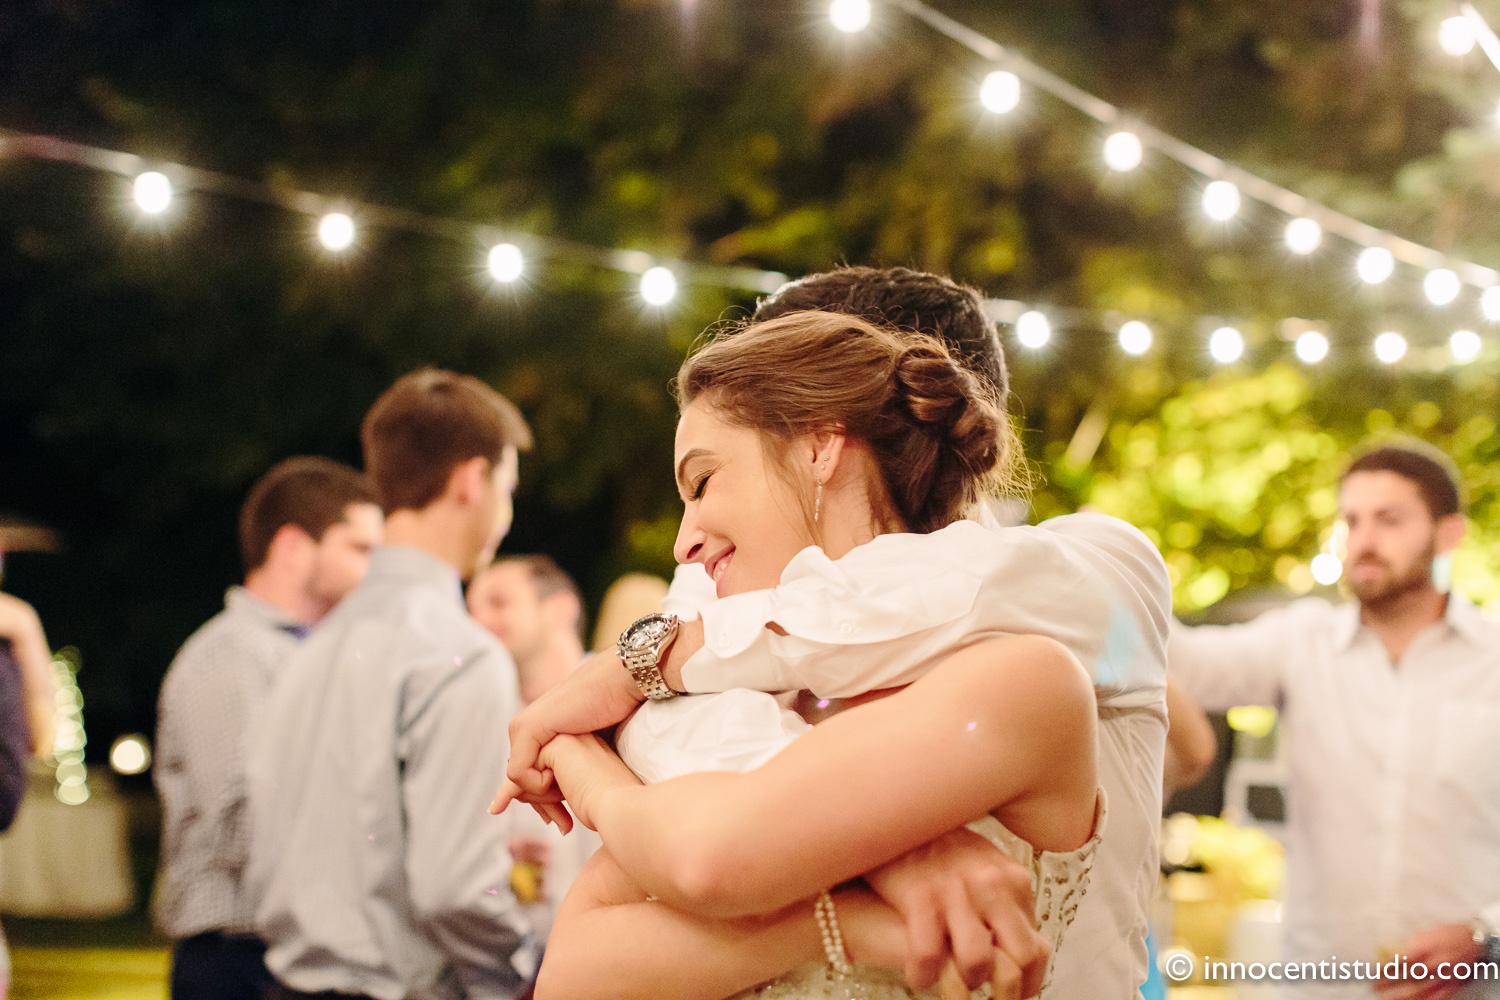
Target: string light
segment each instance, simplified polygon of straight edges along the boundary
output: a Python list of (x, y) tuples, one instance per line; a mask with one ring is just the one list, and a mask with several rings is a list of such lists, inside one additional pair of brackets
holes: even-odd
[(1325, 552), (1317, 555), (1311, 560), (1310, 569), (1312, 576), (1317, 583), (1324, 586), (1330, 586), (1336, 583), (1341, 578), (1343, 570), (1342, 563), (1338, 557), (1330, 553)]
[(829, 20), (838, 31), (848, 34), (858, 33), (869, 26), (872, 14), (870, 0), (832, 0), (829, 7)]
[(1428, 301), (1435, 305), (1444, 306), (1453, 302), (1457, 297), (1461, 289), (1461, 283), (1456, 273), (1448, 268), (1439, 268), (1428, 272), (1423, 281), (1423, 289)]
[(1368, 247), (1359, 254), (1356, 261), (1356, 271), (1360, 279), (1367, 284), (1373, 285), (1382, 283), (1390, 277), (1394, 271), (1395, 260), (1390, 251), (1382, 247)]
[(982, 106), (992, 114), (1007, 114), (1019, 105), (1021, 93), (1019, 78), (1014, 73), (1004, 70), (996, 70), (987, 74), (981, 84), (979, 95)]
[(173, 187), (169, 178), (160, 172), (148, 171), (137, 176), (132, 185), (132, 196), (138, 208), (143, 212), (150, 215), (159, 215), (168, 208), (173, 198)]
[(1225, 326), (1214, 330), (1209, 339), (1209, 351), (1214, 360), (1222, 364), (1230, 364), (1240, 359), (1244, 352), (1245, 346), (1242, 334), (1235, 327)]
[(1449, 337), (1449, 348), (1451, 356), (1458, 364), (1466, 364), (1476, 359), (1482, 350), (1482, 340), (1475, 332), (1468, 330), (1457, 330)]
[(325, 248), (334, 252), (340, 252), (349, 248), (353, 243), (355, 236), (355, 227), (352, 219), (346, 214), (339, 212), (325, 214), (320, 220), (318, 227), (318, 239)]
[(1492, 322), (1500, 322), (1500, 285), (1485, 289), (1481, 296), (1479, 301), (1484, 318)]
[(675, 274), (665, 266), (653, 266), (642, 275), (640, 283), (640, 295), (650, 305), (659, 307), (667, 305), (676, 297), (678, 286)]
[(1304, 256), (1310, 254), (1318, 248), (1322, 241), (1322, 227), (1316, 220), (1305, 217), (1299, 217), (1291, 220), (1287, 225), (1284, 232), (1285, 244), (1291, 252)]
[(1408, 347), (1406, 339), (1399, 333), (1387, 331), (1380, 334), (1376, 337), (1373, 344), (1374, 352), (1378, 360), (1386, 364), (1393, 364), (1405, 356)]
[(1300, 361), (1309, 364), (1317, 364), (1326, 358), (1329, 352), (1329, 342), (1326, 336), (1319, 331), (1309, 330), (1300, 334), (1297, 338), (1294, 345), (1295, 352)]
[(1033, 349), (1041, 348), (1047, 344), (1051, 336), (1051, 323), (1045, 314), (1037, 310), (1029, 310), (1018, 317), (1015, 324), (1017, 336), (1023, 346)]
[(1140, 139), (1135, 133), (1128, 131), (1118, 131), (1107, 137), (1103, 149), (1103, 154), (1106, 165), (1115, 172), (1128, 172), (1139, 166), (1143, 158), (1143, 149)]
[(1118, 341), (1122, 350), (1133, 356), (1143, 355), (1150, 347), (1153, 341), (1153, 335), (1149, 326), (1144, 322), (1137, 320), (1131, 320), (1122, 325), (1118, 333)]
[(520, 278), (524, 270), (524, 256), (519, 247), (510, 243), (501, 243), (492, 247), (487, 256), (487, 270), (496, 281), (503, 283), (512, 283)]
[(111, 746), (109, 757), (111, 767), (118, 773), (124, 775), (135, 775), (143, 773), (150, 767), (151, 755), (149, 742), (143, 735), (136, 733), (119, 736)]
[(1241, 207), (1241, 196), (1238, 187), (1229, 181), (1219, 180), (1210, 183), (1204, 190), (1202, 198), (1203, 211), (1212, 219), (1221, 222), (1226, 222), (1234, 217)]
[(1439, 44), (1443, 51), (1449, 55), (1459, 57), (1466, 55), (1474, 48), (1477, 38), (1474, 26), (1466, 16), (1453, 16), (1443, 20), (1439, 26), (1438, 38)]

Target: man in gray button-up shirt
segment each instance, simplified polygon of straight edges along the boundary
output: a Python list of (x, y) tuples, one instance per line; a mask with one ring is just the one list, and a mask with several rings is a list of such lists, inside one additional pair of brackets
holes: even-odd
[(272, 996), (294, 997), (328, 991), (391, 1000), (511, 998), (535, 963), (524, 919), (511, 892), (507, 825), (487, 816), (486, 807), (508, 755), (507, 723), (520, 707), (514, 663), (498, 642), (466, 614), (459, 581), (490, 559), (510, 520), (518, 448), (529, 447), (530, 433), (515, 407), (474, 378), (429, 369), (403, 377), (376, 402), (361, 430), (367, 469), (387, 511), (386, 546), (376, 551), (368, 576), (286, 665), (274, 688), (250, 761), (252, 832), (249, 883), (257, 898), (256, 925), (268, 944), (267, 964), (282, 986)]

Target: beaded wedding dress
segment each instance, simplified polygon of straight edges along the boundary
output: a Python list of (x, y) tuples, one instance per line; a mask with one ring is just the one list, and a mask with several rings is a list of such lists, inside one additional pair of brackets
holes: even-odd
[[(1072, 852), (1038, 852), (991, 816), (969, 824), (970, 829), (982, 835), (1020, 863), (1031, 868), (1038, 929), (1051, 946), (1053, 965), (1065, 944), (1065, 932), (1072, 922), (1089, 883), (1094, 855), (1105, 826), (1107, 810), (1102, 788), (1096, 801), (1094, 831), (1088, 842)], [(861, 1000), (939, 1000), (936, 992), (913, 992), (905, 984), (900, 971), (856, 965), (852, 974), (843, 978), (825, 962), (808, 963), (783, 976), (736, 995), (732, 1000)], [(991, 997), (988, 985), (973, 993), (973, 1000)], [(1048, 1000), (1051, 964), (1040, 997)]]

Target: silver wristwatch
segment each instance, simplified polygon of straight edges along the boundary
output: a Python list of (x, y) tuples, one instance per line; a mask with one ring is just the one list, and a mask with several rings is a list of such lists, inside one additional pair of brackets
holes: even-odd
[(681, 620), (675, 615), (649, 614), (630, 625), (621, 635), (617, 645), (617, 651), (623, 663), (647, 699), (659, 701), (674, 698), (679, 694), (667, 685), (660, 668), (662, 655), (676, 637)]

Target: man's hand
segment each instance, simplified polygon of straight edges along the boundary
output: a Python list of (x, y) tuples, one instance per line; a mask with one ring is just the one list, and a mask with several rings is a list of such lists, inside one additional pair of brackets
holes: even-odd
[(1030, 872), (981, 836), (966, 829), (954, 830), (865, 875), (866, 881), (881, 898), (901, 915), (906, 927), (910, 952), (904, 975), (914, 991), (932, 988), (950, 957), (967, 988), (1007, 975), (1006, 963), (1014, 964), (1019, 997), (1031, 997), (1040, 991), (1051, 949), (1036, 929)]
[(619, 724), (645, 699), (614, 651), (594, 655), (563, 681), (515, 716), (509, 727), (511, 746), (507, 775), (511, 782), (528, 796), (544, 796), (552, 785), (551, 775), (539, 763), (540, 750), (558, 734), (582, 735)]
[[(1427, 967), (1428, 975), (1426, 979), (1381, 980), (1374, 987), (1381, 1000), (1446, 1000), (1465, 986), (1468, 982), (1451, 977), (1451, 965), (1474, 963), (1482, 957), (1481, 948), (1474, 942), (1472, 929), (1467, 924), (1449, 924), (1431, 928), (1417, 933), (1395, 950), (1410, 966), (1421, 963)], [(1438, 967), (1447, 962), (1450, 967), (1450, 978), (1438, 979)]]

